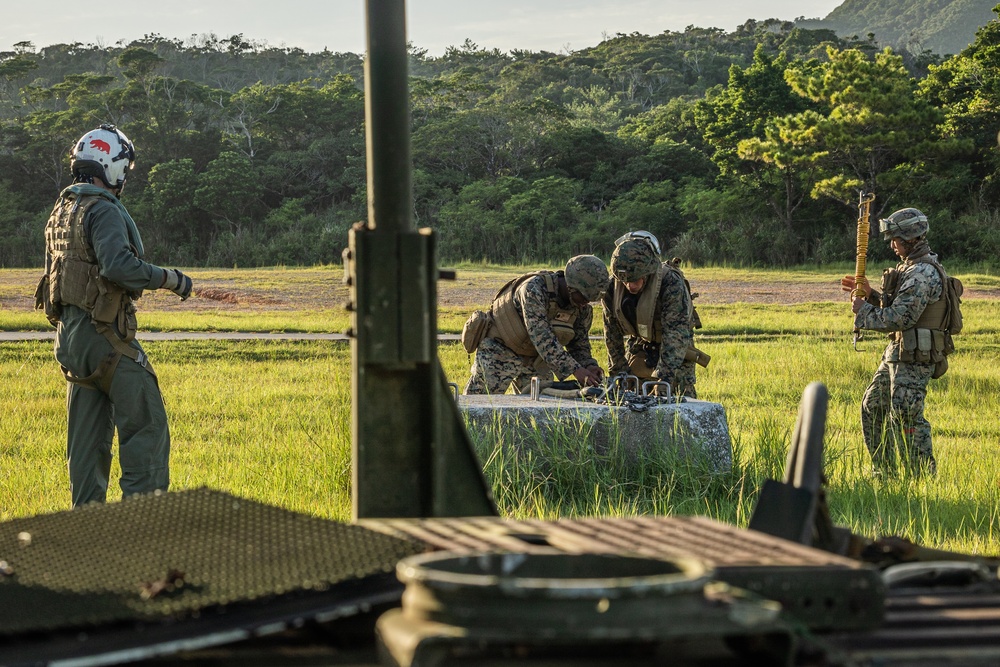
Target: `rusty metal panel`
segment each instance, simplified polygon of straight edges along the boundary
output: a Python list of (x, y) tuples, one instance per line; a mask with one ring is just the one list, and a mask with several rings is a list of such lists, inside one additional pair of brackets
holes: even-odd
[(529, 552), (534, 548), (555, 548), (569, 553), (580, 552), (634, 553), (662, 557), (695, 556), (716, 566), (760, 566), (805, 565), (866, 569), (857, 561), (754, 531), (743, 530), (702, 517), (636, 517), (632, 518), (596, 518), (562, 519), (554, 521), (487, 518), (418, 520), (404, 519), (380, 519), (359, 521), (359, 525), (375, 530), (421, 540), (438, 549), (461, 551), (516, 549)]

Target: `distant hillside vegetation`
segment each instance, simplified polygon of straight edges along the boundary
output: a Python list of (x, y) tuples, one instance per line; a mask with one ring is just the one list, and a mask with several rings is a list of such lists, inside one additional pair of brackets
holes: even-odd
[(928, 50), (942, 55), (959, 53), (973, 41), (976, 31), (997, 16), (993, 10), (999, 0), (846, 0), (823, 20), (799, 21), (800, 27), (813, 29), (822, 28), (832, 29), (841, 37), (857, 36), (863, 38), (873, 32), (878, 43), (895, 47), (904, 47), (913, 53)]

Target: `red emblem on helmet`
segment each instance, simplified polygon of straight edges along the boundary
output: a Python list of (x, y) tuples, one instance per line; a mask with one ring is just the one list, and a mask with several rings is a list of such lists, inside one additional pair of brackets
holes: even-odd
[(110, 155), (111, 149), (110, 145), (106, 141), (99, 139), (90, 139), (90, 147), (97, 150), (104, 152)]

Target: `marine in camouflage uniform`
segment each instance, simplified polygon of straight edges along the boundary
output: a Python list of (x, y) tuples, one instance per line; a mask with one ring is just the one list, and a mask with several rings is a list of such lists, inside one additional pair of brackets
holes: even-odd
[(624, 373), (635, 375), (641, 382), (656, 380), (670, 383), (673, 395), (697, 398), (695, 364), (700, 352), (693, 346), (693, 331), (697, 316), (694, 310), (690, 291), (683, 275), (673, 263), (660, 262), (658, 242), (649, 232), (634, 232), (619, 239), (611, 261), (612, 278), (603, 298), (605, 340), (608, 352), (609, 374), (616, 375)]
[(169, 459), (170, 441), (167, 419), (157, 380), (143, 349), (135, 338), (135, 301), (145, 289), (169, 289), (185, 300), (191, 293), (192, 281), (179, 271), (155, 266), (143, 260), (143, 245), (137, 227), (118, 198), (134, 158), (134, 148), (126, 136), (114, 126), (104, 125), (84, 135), (72, 149), (71, 169), (76, 182), (61, 192), (46, 226), (46, 270), (36, 293), (36, 304), (56, 327), (55, 355), (67, 380), (67, 455), (73, 507), (106, 500), (111, 467), (113, 438), (118, 433), (122, 496), (167, 490), (169, 483)]
[(603, 374), (592, 354), (589, 336), (593, 315), (591, 302), (598, 300), (607, 283), (607, 269), (600, 259), (590, 254), (571, 258), (562, 272), (543, 271), (526, 274), (508, 283), (498, 292), (491, 306), (492, 325), (476, 350), (470, 377), (464, 391), (468, 394), (504, 394), (510, 386), (518, 393), (528, 392), (533, 375), (549, 380), (554, 375), (560, 379), (573, 377), (583, 386), (600, 384)]
[[(855, 297), (852, 304), (855, 328), (889, 333), (890, 341), (885, 349), (879, 366), (862, 399), (862, 422), (863, 436), (877, 474), (894, 474), (899, 464), (912, 474), (936, 473), (936, 462), (933, 454), (930, 424), (924, 415), (927, 384), (935, 373), (936, 361), (930, 358), (931, 350), (916, 351), (931, 346), (917, 342), (919, 331), (927, 332), (921, 339), (931, 340), (931, 330), (940, 327), (940, 318), (932, 315), (943, 296), (943, 279), (935, 256), (924, 239), (929, 227), (926, 216), (916, 209), (907, 207), (880, 221), (880, 229), (902, 261), (895, 269), (884, 272), (881, 293), (867, 286), (868, 298)], [(855, 278), (847, 275), (842, 281), (844, 290), (854, 290)]]

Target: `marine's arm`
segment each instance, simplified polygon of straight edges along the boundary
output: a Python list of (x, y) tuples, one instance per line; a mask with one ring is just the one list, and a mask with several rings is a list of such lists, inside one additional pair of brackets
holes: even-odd
[(900, 285), (892, 304), (885, 308), (879, 308), (868, 302), (862, 303), (855, 315), (855, 328), (879, 331), (898, 331), (912, 328), (929, 303), (940, 299), (942, 292), (942, 286), (939, 274), (931, 264), (918, 263), (906, 268), (900, 279)]
[(656, 370), (657, 378), (674, 384), (675, 374), (680, 368), (684, 361), (687, 349), (693, 345), (693, 335), (689, 315), (691, 306), (690, 297), (681, 276), (669, 271), (664, 275), (660, 291), (660, 313), (661, 335), (660, 355)]
[(580, 365), (560, 344), (548, 319), (548, 297), (543, 277), (537, 276), (526, 281), (519, 286), (514, 296), (515, 304), (519, 305), (529, 338), (541, 358), (558, 377), (563, 378), (573, 375)]
[(135, 254), (129, 242), (126, 225), (121, 215), (113, 203), (101, 201), (92, 206), (87, 215), (85, 226), (97, 259), (101, 275), (112, 282), (128, 290), (135, 291), (147, 289), (158, 289), (164, 281), (164, 269), (144, 261)]
[(125, 222), (115, 204), (101, 201), (94, 205), (88, 213), (85, 226), (95, 253), (102, 276), (128, 290), (134, 291), (164, 288), (173, 291), (183, 298), (187, 298), (191, 290), (191, 280), (179, 271), (172, 269), (165, 269), (145, 261), (136, 255), (129, 241)]
[(625, 337), (623, 329), (615, 316), (612, 302), (614, 291), (612, 283), (602, 299), (603, 309), (604, 339), (608, 354), (608, 371), (610, 375), (616, 375), (630, 371), (626, 358), (624, 341)]
[(593, 308), (590, 304), (580, 309), (580, 313), (574, 323), (574, 337), (566, 347), (570, 355), (581, 367), (591, 369), (599, 369), (599, 364), (593, 356), (589, 335), (593, 320)]

